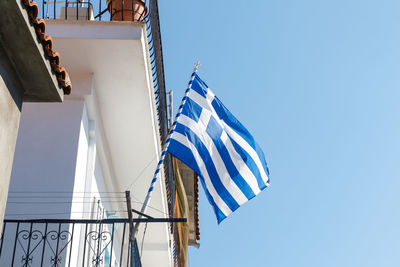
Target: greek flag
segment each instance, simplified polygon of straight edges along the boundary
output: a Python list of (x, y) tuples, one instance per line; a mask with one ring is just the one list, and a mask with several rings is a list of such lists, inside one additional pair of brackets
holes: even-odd
[(263, 152), (248, 131), (226, 108), (195, 72), (192, 77), (170, 134), (170, 143), (167, 151), (185, 163), (198, 174), (208, 199), (214, 210), (219, 223), (239, 207), (258, 194), (269, 185), (269, 172)]

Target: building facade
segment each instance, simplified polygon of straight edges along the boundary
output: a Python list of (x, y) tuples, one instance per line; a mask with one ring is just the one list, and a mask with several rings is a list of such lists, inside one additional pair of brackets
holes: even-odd
[[(157, 2), (125, 1), (129, 7), (118, 6), (117, 0), (107, 1), (92, 1), (38, 2), (36, 6), (29, 0), (25, 11), (34, 23), (44, 18), (46, 35), (52, 36), (52, 47), (62, 55), (61, 63), (68, 71), (73, 89), (62, 103), (26, 103), (23, 107), (11, 176), (3, 234), (0, 245), (0, 266), (186, 266), (187, 244), (198, 245), (197, 185), (194, 173), (183, 166), (173, 162), (169, 155), (153, 194), (135, 240), (131, 236), (133, 221), (140, 216), (134, 212), (141, 208), (168, 133), (168, 116)], [(174, 217), (176, 213), (186, 215), (190, 222), (185, 223), (187, 231), (168, 220)], [(180, 188), (176, 188), (177, 171), (180, 177)], [(181, 210), (177, 206), (183, 198), (186, 202)]]

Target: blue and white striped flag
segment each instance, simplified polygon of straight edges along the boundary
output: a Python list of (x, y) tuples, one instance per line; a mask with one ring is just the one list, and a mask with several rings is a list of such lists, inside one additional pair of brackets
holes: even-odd
[(269, 172), (263, 152), (248, 131), (226, 108), (195, 72), (190, 82), (170, 135), (170, 143), (167, 151), (182, 161), (196, 172), (199, 176), (210, 203), (213, 207), (219, 223), (239, 207), (258, 194), (269, 185)]

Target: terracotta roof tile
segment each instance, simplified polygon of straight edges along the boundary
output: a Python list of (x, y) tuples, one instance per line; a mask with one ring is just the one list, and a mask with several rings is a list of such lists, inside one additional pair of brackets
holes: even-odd
[(39, 10), (38, 4), (36, 2), (28, 0), (22, 0), (22, 2), (25, 6), (28, 12), (30, 20), (35, 28), (36, 33), (38, 37), (42, 44), (46, 54), (50, 62), (52, 69), (56, 75), (58, 81), (63, 90), (65, 95), (70, 94), (71, 90), (71, 84), (69, 76), (67, 72), (64, 68), (60, 66), (60, 56), (57, 52), (53, 51), (53, 39), (49, 36), (45, 34), (46, 23), (43, 19), (37, 18)]

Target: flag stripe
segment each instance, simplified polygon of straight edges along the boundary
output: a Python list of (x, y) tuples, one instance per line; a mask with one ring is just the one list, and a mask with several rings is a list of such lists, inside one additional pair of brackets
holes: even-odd
[[(176, 130), (173, 137), (174, 139), (176, 133), (180, 133), (186, 136), (186, 137), (196, 148), (206, 168), (206, 170), (209, 176), (215, 178), (211, 180), (213, 186), (221, 198), (226, 204), (230, 210), (235, 210), (241, 205), (234, 198), (233, 196), (222, 183), (218, 174), (218, 172), (211, 156), (207, 148), (203, 143), (199, 137), (189, 128), (185, 126), (179, 122), (177, 125)], [(184, 114), (180, 117), (183, 118)]]
[(231, 142), (234, 147), (235, 150), (246, 163), (246, 165), (254, 174), (257, 180), (257, 184), (260, 190), (261, 190), (265, 189), (268, 185), (262, 178), (260, 171), (252, 157), (248, 154), (246, 150), (244, 149), (239, 145), (232, 139), (230, 139)]
[(216, 113), (214, 110), (214, 107), (212, 106), (210, 101), (208, 101), (206, 96), (203, 96), (201, 95), (196, 91), (191, 90), (188, 94), (188, 98), (189, 98), (195, 102), (200, 106), (209, 110)]
[[(174, 139), (171, 140), (171, 145), (173, 149), (169, 150), (170, 153), (176, 157), (182, 157), (182, 162), (184, 162), (187, 166), (191, 168), (197, 173), (201, 173), (199, 168), (193, 155), (191, 149), (186, 146), (178, 141)], [(224, 219), (228, 215), (226, 215), (219, 209), (209, 191), (205, 189), (206, 196), (209, 202), (212, 206), (218, 218)], [(206, 183), (203, 177), (204, 176), (199, 175), (203, 188), (207, 188)], [(232, 213), (231, 212), (230, 210), (228, 214)]]
[(215, 97), (213, 101), (211, 103), (213, 107), (219, 118), (223, 121), (232, 129), (239, 135), (254, 149), (255, 149), (255, 141), (252, 136), (244, 126), (227, 110), (220, 100), (216, 97)]
[[(210, 135), (213, 142), (216, 147), (231, 178), (242, 192), (243, 192), (248, 200), (254, 197), (256, 192), (254, 192), (248, 183), (242, 176), (237, 169), (235, 165), (232, 160), (231, 156), (228, 151), (224, 143), (221, 139), (221, 136), (224, 132), (226, 136), (226, 134), (223, 129), (218, 123), (214, 117), (210, 116), (210, 119), (207, 127), (206, 132)], [(205, 109), (203, 112), (204, 114), (209, 113)], [(229, 175), (228, 178), (229, 180)]]
[[(228, 152), (231, 159), (234, 163), (241, 176), (244, 178), (251, 188), (255, 195), (257, 195), (262, 190), (259, 186), (259, 182), (258, 179), (259, 173), (256, 174), (258, 175), (253, 174), (252, 170), (251, 169), (253, 168), (249, 168), (247, 164), (243, 158), (236, 150), (233, 145), (231, 140), (224, 130), (221, 136), (221, 140), (226, 147), (227, 152)], [(262, 182), (261, 178), (260, 179)]]
[[(230, 127), (224, 120), (220, 120), (220, 121), (227, 133), (230, 138), (231, 138), (243, 148), (246, 152), (254, 161), (258, 169), (259, 169), (258, 174), (260, 174), (265, 184), (268, 184), (269, 179), (268, 177), (266, 164), (264, 160), (264, 164), (261, 162), (259, 157), (262, 156), (261, 158), (264, 159), (263, 153), (261, 151), (260, 155), (256, 151), (241, 135), (237, 134), (235, 130)], [(196, 91), (191, 90), (188, 95), (188, 99), (190, 99), (195, 102), (200, 106), (218, 114), (215, 110), (214, 105), (207, 101), (207, 99), (202, 96)], [(213, 104), (217, 98), (213, 97)], [(254, 143), (254, 139), (250, 136)], [(254, 175), (258, 175), (255, 172)], [(211, 92), (209, 91), (208, 95)]]
[[(255, 161), (259, 169), (265, 183), (268, 183), (268, 169), (263, 152), (259, 148), (253, 137), (243, 125), (228, 111), (219, 99), (215, 97), (212, 105), (215, 111), (221, 119), (227, 128), (228, 134), (232, 136), (237, 143), (244, 147), (246, 151)], [(261, 162), (260, 158), (264, 160)], [(246, 143), (247, 145), (243, 145)]]
[[(193, 143), (188, 140), (187, 136), (183, 135), (178, 132), (173, 132), (173, 139), (190, 149), (198, 165), (201, 175), (204, 179), (206, 186), (207, 190), (212, 197), (217, 208), (221, 210), (222, 213), (227, 217), (232, 211), (222, 198), (215, 188), (211, 180), (206, 166), (196, 147)], [(179, 152), (177, 156), (181, 157)], [(169, 151), (173, 151), (171, 148)], [(172, 148), (172, 146), (169, 147)]]
[(198, 123), (194, 123), (191, 119), (183, 115), (180, 122), (187, 127), (202, 139), (203, 143), (207, 149), (210, 155), (212, 155), (212, 160), (215, 166), (217, 167), (218, 177), (221, 182), (228, 191), (239, 205), (240, 205), (248, 201), (248, 198), (237, 184), (232, 182), (231, 178), (224, 162), (213, 140), (207, 133), (207, 128), (208, 122), (211, 118), (211, 114), (206, 112), (206, 110), (203, 110)]
[(221, 196), (224, 199), (221, 194), (227, 197), (227, 204), (230, 208), (232, 210), (244, 203), (248, 200), (241, 190), (237, 186), (236, 184), (231, 182), (228, 173), (216, 148), (212, 141), (208, 138), (204, 140), (205, 135), (200, 138), (202, 130), (195, 126), (191, 125), (190, 129), (187, 125), (191, 123), (190, 122), (188, 117), (183, 117), (178, 124), (176, 131), (186, 135), (189, 140), (197, 147), (211, 177), (214, 177), (213, 184), (217, 191)]
[(269, 185), (269, 179), (266, 171), (265, 170), (263, 165), (256, 151), (239, 135), (227, 125), (224, 123), (225, 128), (227, 132), (231, 139), (235, 141), (240, 147), (240, 148), (244, 150), (255, 163), (263, 180), (265, 184)]

